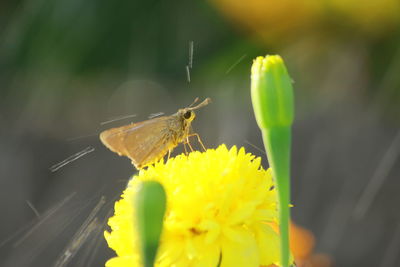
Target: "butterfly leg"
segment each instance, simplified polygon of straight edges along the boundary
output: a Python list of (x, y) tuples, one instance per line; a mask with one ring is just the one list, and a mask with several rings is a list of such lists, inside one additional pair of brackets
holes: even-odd
[(168, 152), (167, 161), (168, 161), (171, 155), (171, 149), (169, 149)]
[(193, 133), (189, 135), (188, 134), (188, 138), (192, 136), (196, 136), (199, 143), (204, 151), (206, 151), (206, 149), (203, 143), (200, 138), (200, 137), (197, 133)]
[(188, 155), (187, 147), (186, 146), (186, 142), (183, 142), (184, 151), (185, 155)]
[(189, 136), (186, 137), (186, 142), (189, 147), (192, 153), (194, 150), (189, 141)]

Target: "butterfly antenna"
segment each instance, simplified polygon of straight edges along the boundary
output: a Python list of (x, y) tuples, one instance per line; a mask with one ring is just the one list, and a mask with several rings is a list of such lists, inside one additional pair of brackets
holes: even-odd
[(199, 109), (200, 108), (207, 105), (211, 102), (211, 99), (210, 98), (206, 98), (205, 100), (196, 106), (188, 108), (191, 110)]
[(197, 96), (194, 101), (187, 107), (190, 108), (197, 102), (198, 102), (199, 98)]

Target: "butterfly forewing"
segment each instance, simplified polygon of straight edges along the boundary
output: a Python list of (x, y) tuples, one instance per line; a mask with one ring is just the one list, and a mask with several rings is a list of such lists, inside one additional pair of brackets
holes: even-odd
[(121, 155), (129, 157), (135, 166), (140, 168), (159, 160), (170, 149), (176, 146), (174, 140), (174, 136), (169, 128), (171, 120), (171, 116), (165, 116), (157, 118), (112, 129), (102, 132), (100, 136), (101, 141), (111, 150)]
[(159, 117), (145, 121), (107, 130), (100, 134), (100, 138), (104, 145), (121, 156), (126, 156), (130, 158), (137, 169), (140, 169), (157, 161), (163, 157), (168, 152), (182, 142), (188, 143), (188, 139), (190, 132), (191, 123), (195, 117), (194, 110), (198, 109), (210, 103), (211, 99), (207, 98), (202, 102), (194, 107), (193, 104), (186, 108), (180, 109), (176, 113), (168, 116)]

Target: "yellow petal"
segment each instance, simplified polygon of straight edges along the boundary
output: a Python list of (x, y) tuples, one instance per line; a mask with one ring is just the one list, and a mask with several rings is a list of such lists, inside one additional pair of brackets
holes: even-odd
[(259, 267), (260, 265), (257, 243), (254, 237), (251, 232), (243, 229), (235, 229), (235, 236), (240, 239), (239, 241), (228, 238), (224, 238), (222, 241), (222, 256), (221, 267), (245, 266), (246, 267)]
[(139, 266), (137, 261), (131, 256), (127, 256), (123, 257), (119, 256), (121, 257), (115, 257), (110, 259), (106, 262), (105, 267), (116, 267), (127, 266), (125, 267), (132, 266)]
[(280, 254), (279, 247), (279, 237), (277, 233), (268, 225), (259, 223), (254, 226), (255, 237), (258, 245), (257, 245), (260, 251), (260, 265), (269, 265), (272, 263), (278, 265), (279, 261)]
[(197, 247), (201, 247), (202, 249), (197, 258), (193, 261), (191, 266), (196, 267), (204, 267), (217, 266), (220, 258), (221, 251), (219, 246), (215, 243), (205, 246), (204, 245), (204, 241), (200, 239), (196, 240), (198, 241), (196, 245)]

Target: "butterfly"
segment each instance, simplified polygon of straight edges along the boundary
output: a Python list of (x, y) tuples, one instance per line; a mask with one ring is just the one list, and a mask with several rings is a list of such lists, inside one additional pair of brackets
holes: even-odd
[(195, 117), (195, 110), (207, 105), (212, 101), (209, 97), (196, 106), (192, 106), (199, 100), (197, 99), (188, 107), (180, 109), (174, 114), (155, 118), (140, 122), (134, 123), (120, 127), (114, 128), (104, 131), (100, 135), (100, 139), (107, 148), (121, 156), (126, 156), (131, 159), (133, 165), (138, 169), (140, 169), (156, 162), (172, 151), (180, 143), (188, 144), (191, 150), (193, 150), (189, 142), (189, 136), (196, 136), (204, 150), (206, 150), (197, 133), (191, 133), (191, 124)]

